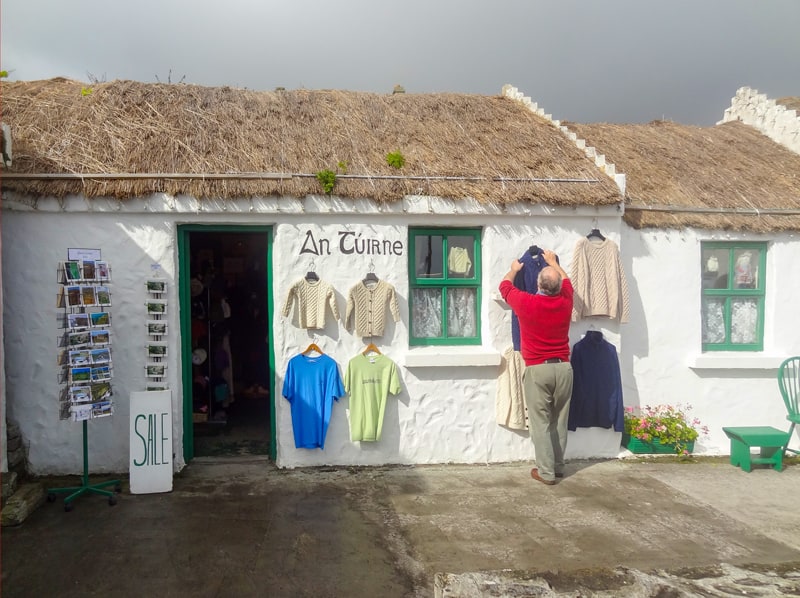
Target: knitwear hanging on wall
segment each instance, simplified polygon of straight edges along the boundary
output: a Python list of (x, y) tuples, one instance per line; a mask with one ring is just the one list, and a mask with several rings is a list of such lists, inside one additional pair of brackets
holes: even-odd
[(496, 394), (496, 423), (517, 430), (523, 430), (528, 428), (527, 417), (527, 410), (524, 398), (523, 376), (526, 367), (520, 352), (510, 345), (504, 353)]
[(321, 329), (325, 327), (327, 310), (325, 306), (329, 306), (336, 321), (340, 319), (334, 291), (331, 285), (321, 280), (308, 280), (304, 278), (295, 282), (288, 292), (282, 311), (283, 316), (288, 317), (294, 304), (297, 306), (298, 325), (302, 328), (311, 329)]
[(574, 289), (572, 321), (577, 321), (583, 318), (593, 316), (605, 316), (619, 321), (623, 323), (628, 321), (630, 311), (627, 282), (620, 258), (618, 246), (608, 238), (597, 244), (582, 236), (576, 243), (573, 254), (570, 278)]
[(362, 280), (349, 289), (345, 318), (345, 328), (350, 329), (351, 317), (354, 322), (355, 332), (358, 336), (367, 337), (383, 335), (386, 322), (386, 304), (388, 303), (394, 322), (400, 322), (400, 313), (395, 288), (385, 281), (379, 279), (378, 283), (367, 285)]

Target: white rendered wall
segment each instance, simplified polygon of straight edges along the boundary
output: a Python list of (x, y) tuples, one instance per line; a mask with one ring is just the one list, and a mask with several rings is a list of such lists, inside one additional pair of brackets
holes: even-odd
[[(800, 337), (797, 324), (796, 299), (800, 294), (800, 278), (796, 274), (800, 251), (797, 234), (747, 235), (707, 231), (627, 230), (623, 232), (623, 261), (633, 280), (630, 285), (632, 306), (631, 323), (623, 325), (624, 349), (621, 360), (625, 401), (627, 405), (690, 404), (693, 414), (709, 427), (710, 435), (698, 441), (694, 452), (710, 454), (729, 454), (730, 444), (722, 430), (724, 426), (768, 425), (787, 430), (786, 413), (776, 382), (777, 366), (787, 357), (800, 354)], [(764, 351), (757, 353), (728, 352), (724, 353), (701, 353), (700, 262), (700, 242), (713, 241), (763, 241), (768, 243)]]
[[(540, 207), (503, 210), (470, 202), (449, 202), (428, 198), (411, 198), (392, 206), (378, 206), (370, 202), (319, 198), (198, 203), (195, 199), (158, 196), (123, 203), (96, 201), (90, 203), (76, 196), (63, 202), (40, 200), (35, 208), (6, 195), (2, 223), (5, 302), (4, 311), (9, 419), (18, 423), (28, 444), (33, 473), (78, 473), (82, 470), (81, 425), (58, 419), (56, 268), (69, 247), (99, 247), (112, 268), (112, 340), (114, 367), (115, 416), (88, 422), (91, 472), (122, 472), (128, 468), (128, 394), (145, 388), (144, 282), (158, 263), (169, 285), (167, 382), (173, 391), (173, 434), (176, 470), (184, 466), (179, 316), (177, 306), (177, 225), (192, 223), (273, 225), (274, 234), (272, 287), (274, 302), (273, 334), (277, 461), (280, 467), (327, 464), (440, 463), (486, 463), (532, 459), (534, 450), (526, 433), (509, 430), (495, 424), (495, 396), (499, 357), (511, 343), (510, 312), (497, 295), (497, 286), (513, 260), (532, 244), (555, 249), (568, 270), (575, 241), (595, 225), (619, 243), (619, 215), (613, 207), (604, 212)], [(314, 256), (316, 272), (336, 289), (339, 310), (344, 317), (347, 291), (365, 274), (372, 259), (377, 275), (394, 285), (399, 295), (402, 321), (389, 324), (382, 338), (373, 339), (399, 366), (403, 391), (396, 397), (390, 396), (380, 443), (354, 443), (349, 440), (347, 397), (336, 403), (324, 450), (294, 449), (289, 403), (280, 396), (287, 361), (314, 340), (314, 333), (300, 328), (279, 313), (290, 285), (308, 270), (312, 256), (299, 254), (308, 229), (318, 239), (331, 239), (331, 255)], [(434, 349), (423, 361), (453, 360), (466, 366), (406, 367), (406, 360), (415, 354), (408, 344), (407, 226), (483, 226), (482, 347)], [(326, 329), (317, 333), (316, 342), (345, 369), (348, 360), (363, 349), (365, 342), (329, 319)], [(619, 433), (592, 429), (571, 433), (568, 456), (617, 456)], [(402, 255), (343, 255), (338, 251), (339, 231), (402, 242)], [(620, 348), (619, 323), (597, 322), (610, 341)], [(583, 322), (572, 325), (572, 343), (576, 342), (591, 323)]]
[(738, 90), (732, 100), (731, 106), (725, 110), (722, 122), (739, 121), (756, 128), (774, 141), (783, 145), (796, 153), (800, 153), (800, 116), (795, 110), (791, 110), (755, 90), (748, 87), (743, 87)]

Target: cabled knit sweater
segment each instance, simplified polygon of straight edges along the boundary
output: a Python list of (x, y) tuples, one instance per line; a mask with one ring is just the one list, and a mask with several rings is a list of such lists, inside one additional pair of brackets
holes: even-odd
[(574, 289), (572, 322), (585, 317), (596, 316), (604, 316), (624, 322), (629, 320), (629, 308), (628, 288), (617, 245), (610, 238), (596, 244), (586, 238), (580, 238), (574, 248), (570, 278)]
[(387, 301), (395, 323), (400, 320), (399, 308), (395, 288), (385, 281), (379, 280), (376, 284), (368, 286), (361, 280), (349, 290), (345, 318), (345, 327), (349, 329), (352, 317), (354, 322), (356, 335), (364, 337), (379, 336), (383, 335), (386, 322), (386, 307)]
[(330, 305), (333, 316), (337, 320), (341, 319), (336, 302), (335, 294), (332, 285), (321, 280), (309, 281), (304, 278), (295, 282), (288, 292), (282, 312), (283, 316), (289, 316), (293, 303), (297, 304), (298, 325), (302, 328), (313, 329), (321, 329), (325, 327), (326, 317), (326, 305)]

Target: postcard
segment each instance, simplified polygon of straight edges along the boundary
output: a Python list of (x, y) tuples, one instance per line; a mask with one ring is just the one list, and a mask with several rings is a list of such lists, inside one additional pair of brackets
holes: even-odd
[(167, 347), (166, 343), (148, 343), (146, 346), (148, 356), (154, 358), (158, 357), (159, 358), (167, 356)]
[(86, 331), (87, 332), (75, 332), (69, 333), (68, 338), (68, 346), (74, 348), (82, 347), (90, 344), (91, 340), (91, 336), (90, 332)]
[(71, 387), (69, 391), (70, 393), (70, 401), (73, 403), (83, 403), (92, 402), (91, 387), (87, 386), (81, 386), (77, 387)]
[(95, 400), (106, 400), (112, 396), (112, 388), (109, 382), (101, 382), (99, 383), (92, 383), (90, 387), (92, 395)]
[(97, 418), (109, 416), (113, 414), (113, 405), (111, 401), (102, 401), (91, 404), (91, 415), (93, 418)]
[(149, 335), (160, 336), (166, 335), (167, 329), (167, 321), (147, 321), (147, 330)]
[(147, 280), (146, 285), (147, 291), (153, 293), (161, 293), (166, 292), (166, 281), (154, 280)]
[(70, 380), (74, 383), (87, 383), (91, 381), (91, 367), (75, 367), (70, 369)]
[(82, 303), (85, 306), (92, 306), (97, 304), (97, 298), (96, 291), (95, 287), (91, 286), (80, 286), (81, 291)]
[(85, 328), (90, 327), (89, 314), (81, 313), (71, 313), (67, 315), (68, 327), (72, 329)]
[(91, 419), (92, 411), (92, 405), (88, 403), (86, 404), (71, 405), (70, 408), (71, 417), (72, 421), (83, 421)]
[(82, 278), (85, 280), (92, 280), (96, 279), (96, 272), (95, 261), (91, 260), (83, 260), (82, 263)]
[(111, 371), (110, 366), (106, 365), (101, 366), (91, 367), (91, 381), (94, 382), (106, 381), (111, 379)]
[(96, 330), (91, 330), (90, 334), (91, 338), (91, 344), (96, 346), (97, 345), (105, 345), (110, 343), (110, 333), (108, 329), (98, 329)]
[(110, 276), (110, 271), (108, 263), (104, 261), (95, 261), (95, 272), (97, 280), (109, 280)]
[(74, 307), (82, 305), (81, 296), (81, 286), (67, 286), (66, 289), (67, 307)]
[(146, 303), (147, 309), (147, 313), (151, 315), (163, 315), (167, 313), (166, 310), (167, 306), (166, 301), (160, 300), (151, 300)]
[(76, 261), (65, 261), (64, 264), (64, 268), (65, 276), (68, 281), (74, 281), (82, 279), (80, 262)]
[(89, 352), (91, 357), (91, 364), (109, 363), (111, 359), (110, 354), (110, 350), (107, 348), (101, 348), (99, 349), (93, 349)]
[(104, 327), (110, 325), (110, 314), (107, 312), (95, 312), (90, 314), (89, 314), (92, 327)]
[(146, 377), (150, 378), (163, 377), (165, 376), (166, 364), (148, 364), (146, 367)]
[(97, 286), (96, 289), (97, 305), (106, 306), (111, 305), (110, 292), (108, 286)]
[(85, 366), (91, 364), (90, 357), (90, 350), (73, 350), (69, 352), (69, 364), (73, 366)]
[(165, 386), (155, 386), (147, 385), (146, 387), (146, 391), (162, 391), (169, 390), (169, 388)]

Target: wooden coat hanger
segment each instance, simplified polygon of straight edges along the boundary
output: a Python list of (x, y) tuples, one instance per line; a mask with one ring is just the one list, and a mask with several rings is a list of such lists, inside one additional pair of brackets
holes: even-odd
[(366, 347), (362, 353), (362, 355), (366, 355), (371, 352), (377, 353), (377, 354), (381, 355), (382, 353), (374, 343), (370, 342)]
[(324, 351), (322, 351), (320, 347), (314, 342), (312, 341), (308, 346), (302, 353), (302, 355), (305, 355), (313, 351), (315, 351), (321, 355), (324, 355)]

